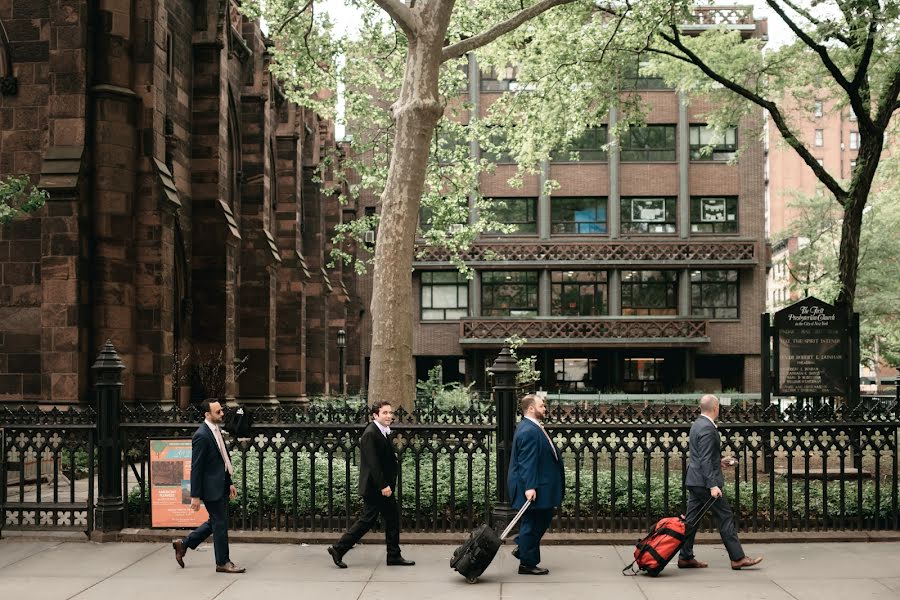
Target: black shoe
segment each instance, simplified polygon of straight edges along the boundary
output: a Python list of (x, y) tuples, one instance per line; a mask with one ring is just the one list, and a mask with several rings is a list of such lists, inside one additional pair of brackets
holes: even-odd
[(517, 546), (512, 550), (511, 554), (515, 559), (519, 559), (520, 558), (519, 551), (519, 547)]
[(520, 565), (518, 571), (519, 574), (532, 575), (545, 575), (549, 574), (549, 569), (543, 568), (536, 566), (532, 566)]
[(389, 566), (415, 566), (415, 561), (406, 560), (401, 556), (397, 557), (387, 559), (386, 564)]
[(334, 546), (329, 546), (327, 550), (331, 556), (333, 561), (336, 566), (342, 569), (345, 569), (349, 567), (342, 561), (342, 556)]

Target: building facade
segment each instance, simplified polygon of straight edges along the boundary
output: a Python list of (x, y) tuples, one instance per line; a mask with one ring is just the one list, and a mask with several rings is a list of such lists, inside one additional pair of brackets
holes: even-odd
[[(0, 0), (3, 91), (0, 101), (0, 176), (25, 173), (50, 194), (47, 206), (34, 216), (18, 220), (0, 230), (0, 399), (63, 404), (86, 400), (91, 380), (90, 365), (104, 342), (110, 338), (126, 364), (124, 398), (137, 401), (184, 402), (209, 395), (195, 369), (206, 356), (223, 365), (224, 397), (256, 402), (293, 401), (339, 388), (337, 330), (349, 330), (353, 340), (359, 315), (341, 270), (328, 268), (328, 239), (343, 213), (335, 197), (324, 195), (316, 177), (326, 153), (337, 151), (332, 124), (288, 101), (268, 71), (268, 42), (257, 24), (241, 16), (235, 0)], [(349, 351), (345, 372), (350, 389), (359, 388), (360, 368)]]

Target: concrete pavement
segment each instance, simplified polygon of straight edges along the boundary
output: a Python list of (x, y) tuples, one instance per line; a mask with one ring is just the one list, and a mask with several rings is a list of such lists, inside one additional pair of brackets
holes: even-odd
[(659, 578), (621, 576), (621, 568), (630, 561), (632, 548), (625, 546), (549, 546), (543, 549), (543, 565), (552, 571), (547, 577), (521, 576), (516, 573), (516, 563), (505, 546), (477, 585), (470, 585), (448, 567), (453, 546), (404, 546), (404, 555), (418, 563), (410, 568), (385, 566), (383, 545), (360, 545), (344, 557), (350, 568), (336, 569), (322, 545), (232, 544), (231, 557), (249, 571), (242, 575), (216, 574), (209, 544), (187, 554), (185, 570), (176, 565), (170, 545), (157, 543), (108, 543), (9, 540), (0, 540), (0, 597), (4, 600), (84, 600), (186, 598), (193, 600), (259, 600), (276, 596), (334, 600), (397, 600), (404, 597), (417, 600), (519, 600), (530, 597), (557, 600), (608, 598), (618, 600), (696, 600), (710, 596), (730, 600), (827, 600), (900, 599), (900, 543), (746, 544), (749, 554), (766, 556), (759, 569), (732, 572), (722, 545), (697, 546), (698, 557), (711, 563), (706, 570), (679, 570), (672, 563)]

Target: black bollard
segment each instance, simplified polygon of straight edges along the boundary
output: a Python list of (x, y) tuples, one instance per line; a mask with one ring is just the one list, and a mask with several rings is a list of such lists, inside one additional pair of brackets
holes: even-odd
[(102, 531), (118, 531), (124, 527), (124, 505), (122, 491), (122, 460), (119, 431), (121, 416), (122, 386), (122, 372), (125, 367), (111, 342), (108, 339), (92, 368), (96, 375), (95, 390), (97, 402), (97, 445), (99, 449), (98, 496), (95, 515), (95, 528)]

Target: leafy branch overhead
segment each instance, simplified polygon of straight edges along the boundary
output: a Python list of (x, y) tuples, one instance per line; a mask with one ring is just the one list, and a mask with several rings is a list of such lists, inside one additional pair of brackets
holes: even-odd
[(9, 176), (4, 179), (0, 179), (0, 226), (12, 222), (18, 215), (33, 213), (43, 207), (48, 197), (48, 193), (33, 186), (27, 176)]

